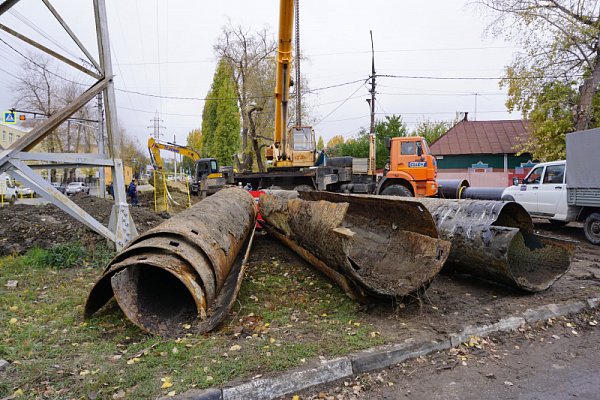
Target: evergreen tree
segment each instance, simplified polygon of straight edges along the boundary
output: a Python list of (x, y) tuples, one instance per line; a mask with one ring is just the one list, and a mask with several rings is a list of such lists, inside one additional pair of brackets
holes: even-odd
[(324, 142), (322, 137), (320, 135), (317, 143), (316, 148), (319, 151), (324, 149)]
[(203, 112), (202, 133), (202, 154), (206, 157), (213, 157), (217, 159), (220, 165), (233, 165), (234, 155), (239, 151), (240, 145), (240, 116), (235, 91), (235, 87), (228, 64), (223, 60), (221, 60), (215, 73), (211, 87), (207, 97)]

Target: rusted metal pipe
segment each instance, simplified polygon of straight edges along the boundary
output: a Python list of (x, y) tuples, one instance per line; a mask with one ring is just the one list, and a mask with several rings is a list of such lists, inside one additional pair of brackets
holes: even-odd
[[(417, 200), (429, 210), (435, 220), (439, 237), (452, 243), (450, 253), (444, 271), (453, 270), (469, 273), (475, 276), (517, 287), (525, 291), (534, 292), (545, 290), (569, 270), (576, 247), (576, 242), (543, 236), (534, 233), (531, 217), (522, 206), (514, 202), (421, 198)], [(397, 197), (396, 201), (404, 200)]]
[(224, 189), (205, 199), (135, 239), (109, 263), (100, 279), (91, 290), (85, 306), (85, 318), (89, 317), (97, 311), (114, 295), (120, 307), (129, 319), (143, 330), (151, 333), (174, 336), (184, 333), (203, 333), (214, 328), (229, 311), (239, 291), (255, 229), (257, 212), (255, 201), (248, 192), (237, 189)]
[[(261, 194), (258, 207), (265, 222), (262, 226), (271, 234), (278, 238), (343, 288), (349, 297), (364, 302), (369, 302), (379, 299), (392, 299), (401, 300), (406, 297), (416, 296), (427, 287), (443, 266), (449, 251), (449, 242), (438, 239), (434, 222), (430, 214), (421, 204), (414, 202), (399, 203), (395, 201), (322, 192), (326, 201), (309, 201), (297, 198), (298, 192), (272, 191), (271, 195)], [(302, 192), (310, 200), (310, 194), (319, 192)]]

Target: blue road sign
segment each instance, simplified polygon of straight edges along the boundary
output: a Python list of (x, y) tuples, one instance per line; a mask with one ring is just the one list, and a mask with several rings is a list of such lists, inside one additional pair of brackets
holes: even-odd
[(4, 112), (4, 122), (6, 123), (15, 124), (16, 122), (15, 114), (11, 112)]

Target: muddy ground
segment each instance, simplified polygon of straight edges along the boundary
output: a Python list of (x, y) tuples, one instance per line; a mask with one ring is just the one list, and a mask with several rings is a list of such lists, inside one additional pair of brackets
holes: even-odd
[[(19, 204), (0, 206), (0, 256), (15, 254), (22, 254), (30, 248), (35, 247), (46, 249), (62, 243), (78, 240), (96, 243), (105, 240), (53, 204), (35, 205)], [(138, 233), (142, 233), (158, 225), (173, 214), (181, 211), (187, 207), (188, 203), (187, 194), (176, 190), (171, 190), (172, 196), (177, 203), (172, 203), (168, 212), (155, 213), (153, 192), (144, 192), (139, 194), (138, 198), (141, 206), (130, 208)], [(81, 193), (70, 197), (71, 200), (105, 226), (108, 226), (113, 204), (112, 200), (99, 198)], [(194, 205), (200, 199), (192, 196), (191, 201)]]
[[(525, 293), (516, 289), (470, 276), (455, 273), (438, 275), (423, 296), (410, 304), (387, 304), (365, 307), (365, 314), (374, 325), (380, 326), (383, 335), (400, 340), (410, 338), (417, 329), (421, 337), (435, 337), (455, 332), (468, 325), (489, 324), (509, 316), (521, 314), (525, 310), (540, 305), (600, 297), (600, 246), (595, 246), (587, 242), (580, 223), (571, 223), (565, 227), (556, 228), (543, 220), (536, 220), (535, 231), (544, 235), (579, 241), (570, 271), (547, 290), (536, 294)], [(105, 240), (52, 204), (36, 206), (26, 205), (14, 205), (0, 208), (0, 255), (22, 253), (34, 246), (46, 248), (77, 239), (96, 242)], [(257, 263), (274, 259), (292, 265), (302, 264), (311, 269), (299, 256), (262, 231), (256, 237), (249, 261)], [(171, 216), (168, 212), (155, 213), (152, 192), (139, 194), (141, 207), (130, 207), (139, 234), (147, 231)], [(107, 226), (112, 208), (112, 201), (82, 194), (71, 197), (75, 203)], [(174, 191), (173, 195), (180, 204), (188, 203), (186, 194)], [(198, 201), (198, 197), (192, 197), (193, 204)], [(171, 207), (170, 212), (177, 212), (177, 208)]]
[[(552, 286), (545, 291), (533, 294), (464, 274), (452, 273), (443, 273), (438, 275), (423, 296), (409, 304), (381, 304), (363, 307), (363, 318), (367, 318), (370, 324), (377, 326), (382, 335), (400, 341), (415, 337), (435, 339), (461, 330), (466, 326), (488, 325), (507, 317), (521, 315), (525, 310), (547, 304), (569, 302), (600, 297), (600, 246), (594, 246), (586, 240), (580, 223), (573, 223), (561, 228), (555, 228), (543, 220), (536, 220), (535, 231), (539, 234), (578, 241), (577, 249), (570, 270)], [(290, 250), (266, 234), (258, 234), (252, 249), (251, 261), (270, 260), (274, 257), (280, 262), (292, 265), (302, 264), (311, 267)]]
[[(486, 325), (514, 315), (521, 315), (525, 310), (552, 303), (562, 303), (600, 297), (600, 246), (591, 245), (585, 238), (580, 223), (573, 223), (559, 229), (542, 220), (536, 220), (535, 230), (540, 234), (578, 241), (577, 249), (570, 271), (547, 290), (535, 294), (525, 293), (513, 288), (465, 275), (443, 273), (437, 276), (432, 284), (422, 297), (409, 304), (382, 304), (362, 307), (362, 317), (392, 343), (414, 338), (425, 339), (441, 339), (448, 334), (457, 332), (470, 325)], [(32, 246), (47, 248), (63, 242), (80, 239), (94, 241), (105, 240), (89, 230), (53, 205), (34, 206), (28, 205), (14, 205), (0, 208), (0, 255), (22, 253)], [(251, 253), (250, 265), (256, 265), (268, 261), (277, 261), (283, 264), (311, 267), (293, 252), (263, 232), (258, 232)], [(153, 208), (152, 193), (140, 194), (141, 207), (131, 207), (132, 213), (137, 229), (141, 233), (157, 225), (169, 217), (168, 213), (156, 214)], [(108, 224), (112, 201), (80, 194), (73, 197), (75, 202), (104, 224)], [(182, 194), (178, 198), (183, 203), (188, 200)]]

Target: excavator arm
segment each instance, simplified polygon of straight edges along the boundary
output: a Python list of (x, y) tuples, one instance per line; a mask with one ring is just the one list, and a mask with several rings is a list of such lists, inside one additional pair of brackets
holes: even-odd
[(189, 147), (185, 146), (181, 146), (174, 144), (168, 144), (162, 143), (155, 141), (152, 137), (148, 141), (148, 147), (153, 165), (155, 169), (159, 171), (163, 171), (162, 160), (160, 156), (160, 149), (165, 150), (173, 152), (190, 158), (194, 161), (194, 165), (200, 158), (200, 155), (196, 151)]

